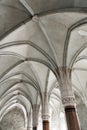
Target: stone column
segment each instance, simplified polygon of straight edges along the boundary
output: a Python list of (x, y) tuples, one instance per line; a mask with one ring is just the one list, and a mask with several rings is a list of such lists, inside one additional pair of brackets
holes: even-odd
[(62, 102), (64, 106), (66, 118), (68, 130), (80, 130), (80, 128), (77, 116), (76, 110), (76, 106), (74, 94), (72, 87), (71, 79), (70, 78), (70, 74), (71, 70), (66, 68), (62, 68), (61, 71), (62, 69), (61, 74), (62, 83), (61, 81), (62, 84), (60, 90), (61, 88), (61, 94)]
[(48, 97), (48, 93), (45, 92), (44, 95), (44, 99), (43, 97), (44, 101), (43, 99), (42, 113), (43, 126), (43, 130), (49, 130), (49, 116), (50, 118), (49, 113), (49, 106)]
[(28, 123), (27, 130), (32, 130), (32, 111), (30, 110), (28, 118)]
[(34, 105), (33, 106), (33, 130), (37, 130), (38, 122), (39, 110), (39, 108), (40, 106), (36, 104)]
[(33, 130), (37, 130), (37, 125), (35, 128), (33, 125)]
[[(80, 130), (79, 124), (77, 116), (75, 104), (74, 106), (73, 101), (74, 103), (74, 98), (72, 97), (65, 97), (67, 98), (63, 98), (62, 101), (64, 105), (65, 112), (67, 124), (68, 130)], [(70, 103), (70, 104), (69, 105), (69, 103)]]
[(43, 120), (43, 130), (49, 130), (49, 121), (47, 120)]

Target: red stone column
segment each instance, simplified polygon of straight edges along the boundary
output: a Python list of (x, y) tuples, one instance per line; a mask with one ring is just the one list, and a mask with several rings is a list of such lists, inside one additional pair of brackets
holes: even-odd
[(66, 118), (68, 129), (69, 130), (80, 130), (80, 129), (77, 117), (76, 111), (74, 106), (68, 106), (66, 107), (65, 108), (65, 112)]
[(33, 130), (37, 130), (37, 127), (33, 127)]
[(44, 120), (43, 123), (43, 130), (49, 130), (49, 121), (48, 120)]

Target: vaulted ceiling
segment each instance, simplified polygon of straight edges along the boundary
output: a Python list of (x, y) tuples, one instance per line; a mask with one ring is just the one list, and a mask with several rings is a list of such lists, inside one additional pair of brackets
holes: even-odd
[(72, 70), (71, 76), (73, 88), (76, 94), (82, 99), (84, 103), (86, 103), (87, 97), (86, 90), (87, 92), (87, 32), (87, 0), (80, 1), (82, 0), (36, 0), (6, 0), (0, 0), (0, 99), (1, 119), (9, 109), (16, 104), (22, 105), (22, 109), (28, 112), (30, 111), (30, 104), (33, 105), (37, 103), (41, 104), (44, 92), (47, 91), (50, 97), (50, 106), (56, 108), (61, 107), (61, 96), (59, 88), (60, 86), (59, 75), (61, 67), (66, 66)]

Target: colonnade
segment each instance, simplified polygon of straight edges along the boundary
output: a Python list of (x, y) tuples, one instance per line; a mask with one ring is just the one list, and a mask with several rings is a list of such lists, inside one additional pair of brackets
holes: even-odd
[[(64, 98), (63, 97), (62, 102), (64, 106), (65, 113), (67, 125), (68, 130), (80, 130), (80, 125), (78, 119), (77, 113), (76, 110), (75, 99), (72, 95), (72, 97), (68, 97), (68, 96)], [(50, 118), (48, 111), (47, 110), (49, 109), (45, 109), (45, 110), (42, 115), (42, 122), (43, 130), (50, 130), (49, 123), (50, 123), (49, 120), (49, 116)], [(39, 106), (36, 106), (36, 104), (33, 108), (33, 130), (37, 130), (38, 124), (38, 118), (39, 114), (38, 116), (39, 110)], [(28, 130), (32, 130), (32, 129), (31, 125), (29, 128), (28, 126)]]
[[(79, 123), (77, 114), (76, 109), (76, 105), (74, 93), (72, 88), (72, 84), (69, 76), (69, 71), (71, 70), (64, 71), (62, 68), (61, 78), (62, 80), (60, 89), (61, 93), (61, 97), (62, 103), (64, 107), (66, 119), (67, 125), (68, 130), (80, 130), (80, 125)], [(49, 119), (49, 108), (48, 103), (49, 105), (48, 97), (48, 93), (45, 92), (43, 98), (44, 96), (42, 106), (42, 116), (43, 130), (50, 130)], [(33, 130), (37, 130), (38, 120), (38, 118), (39, 106), (34, 106), (33, 113)]]

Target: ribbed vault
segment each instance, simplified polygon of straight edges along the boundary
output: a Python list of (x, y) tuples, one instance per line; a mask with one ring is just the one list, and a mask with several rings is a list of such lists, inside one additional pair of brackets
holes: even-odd
[[(39, 115), (40, 120), (41, 118), (41, 114), (43, 110), (44, 100), (45, 98), (44, 93), (48, 94), (48, 98), (51, 117), (50, 119), (51, 123), (51, 127), (54, 128), (56, 126), (54, 130), (58, 129), (58, 128), (61, 123), (57, 124), (56, 120), (60, 121), (61, 120), (65, 121), (64, 111), (61, 99), (61, 89), (67, 89), (63, 86), (63, 75), (62, 70), (64, 69), (67, 78), (72, 84), (72, 88), (76, 96), (76, 98), (79, 107), (82, 102), (86, 109), (87, 105), (87, 71), (87, 0), (80, 1), (82, 0), (48, 0), (50, 1), (42, 0), (34, 0), (36, 1), (28, 0), (0, 0), (0, 14), (1, 18), (0, 23), (0, 121), (2, 121), (9, 112), (13, 110), (17, 107), (21, 113), (23, 112), (24, 123), (24, 127), (27, 129), (29, 126), (30, 116), (32, 112), (35, 105), (40, 106)], [(68, 74), (67, 75), (67, 70), (70, 70)], [(63, 128), (60, 125), (60, 130)], [(53, 121), (55, 125), (52, 126)], [(84, 126), (84, 124), (81, 125)]]

